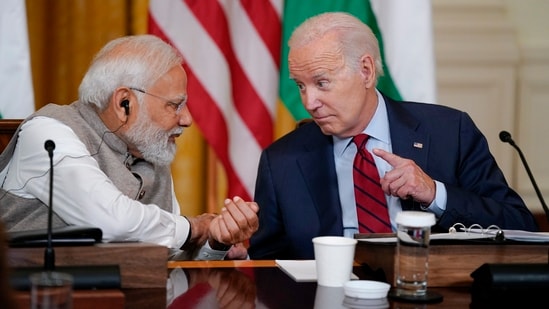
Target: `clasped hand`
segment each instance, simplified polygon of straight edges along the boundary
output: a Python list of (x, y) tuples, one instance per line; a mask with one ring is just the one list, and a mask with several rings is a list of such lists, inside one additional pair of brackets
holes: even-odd
[[(257, 213), (259, 209), (258, 205), (254, 202), (246, 202), (237, 196), (232, 199), (225, 199), (224, 206), (220, 214), (205, 214), (189, 219), (191, 223), (192, 235), (191, 242), (196, 245), (202, 245), (208, 240), (211, 247), (215, 249), (216, 245), (222, 244), (225, 245), (231, 245), (238, 244), (250, 238), (254, 232), (259, 228)], [(246, 247), (240, 245), (235, 245), (228, 253), (228, 258), (245, 258), (247, 253)]]

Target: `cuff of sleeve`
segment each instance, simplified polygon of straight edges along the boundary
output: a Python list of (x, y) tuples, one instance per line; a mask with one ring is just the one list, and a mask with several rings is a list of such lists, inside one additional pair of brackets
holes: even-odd
[(434, 213), (437, 218), (440, 218), (444, 212), (446, 208), (447, 194), (444, 184), (438, 181), (435, 181), (436, 189), (436, 193), (435, 198), (431, 204), (429, 205), (421, 205), (421, 209), (427, 211)]
[[(192, 231), (190, 222), (187, 217), (181, 216), (178, 219), (176, 230), (176, 235), (177, 243), (176, 248), (180, 248), (181, 250), (185, 250), (188, 246), (192, 236)], [(183, 237), (179, 238), (178, 235), (183, 235)], [(185, 238), (185, 232), (187, 236)]]
[(210, 247), (209, 242), (210, 241), (206, 241), (206, 243), (202, 246), (198, 252), (197, 256), (193, 259), (198, 260), (223, 260), (225, 257), (227, 253), (230, 248), (225, 251), (226, 250), (215, 250)]

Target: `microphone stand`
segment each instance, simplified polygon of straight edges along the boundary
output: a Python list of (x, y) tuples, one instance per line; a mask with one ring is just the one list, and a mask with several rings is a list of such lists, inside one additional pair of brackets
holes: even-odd
[(44, 255), (44, 266), (45, 270), (53, 271), (55, 268), (55, 253), (53, 248), (52, 239), (52, 224), (53, 202), (53, 175), (54, 171), (53, 166), (53, 150), (55, 149), (55, 145), (53, 141), (47, 140), (45, 143), (45, 148), (48, 152), (50, 163), (50, 181), (49, 204), (47, 225), (47, 243)]
[(549, 223), (549, 210), (544, 200), (540, 190), (538, 187), (533, 175), (529, 167), (525, 157), (522, 152), (520, 148), (516, 145), (509, 132), (505, 131), (501, 131), (499, 135), (501, 141), (508, 143), (516, 149), (532, 184), (539, 200), (540, 200), (542, 207), (545, 213), (546, 217)]
[(52, 227), (53, 205), (53, 151), (55, 148), (55, 143), (50, 140), (46, 140), (44, 147), (48, 152), (50, 160), (50, 190), (46, 241), (46, 248), (44, 254), (44, 268), (30, 267), (16, 268), (11, 270), (10, 277), (10, 285), (17, 290), (26, 290), (30, 289), (29, 275), (43, 270), (50, 271), (57, 270), (71, 275), (74, 279), (72, 288), (79, 289), (121, 288), (121, 277), (119, 265), (95, 265), (73, 266), (67, 266), (55, 267), (55, 254), (53, 246), (53, 231)]

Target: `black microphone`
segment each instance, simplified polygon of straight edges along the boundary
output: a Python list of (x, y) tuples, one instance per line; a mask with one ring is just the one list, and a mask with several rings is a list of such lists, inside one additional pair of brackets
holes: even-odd
[(45, 270), (54, 270), (55, 266), (55, 253), (53, 248), (52, 239), (52, 231), (53, 197), (53, 182), (54, 178), (53, 173), (54, 173), (53, 164), (53, 151), (55, 148), (55, 143), (51, 140), (46, 140), (44, 146), (49, 155), (50, 163), (50, 169), (49, 200), (49, 204), (47, 225), (47, 243), (44, 255), (44, 266)]
[(46, 140), (44, 146), (49, 155), (50, 159), (53, 157), (53, 151), (55, 148), (55, 143), (51, 140)]
[(538, 187), (536, 182), (526, 160), (520, 148), (516, 145), (509, 132), (505, 131), (501, 131), (499, 134), (499, 137), (502, 142), (508, 143), (516, 149), (518, 153), (528, 175), (534, 188), (539, 200), (540, 200), (542, 206), (547, 218), (549, 223), (549, 210)]
[[(10, 275), (10, 283), (11, 287), (17, 290), (26, 290), (30, 289), (30, 285), (29, 275), (36, 272), (57, 270), (69, 274), (73, 277), (73, 289), (117, 289), (121, 287), (121, 277), (119, 265), (97, 265), (67, 266), (55, 267), (55, 255), (53, 243), (54, 232), (52, 228), (53, 204), (53, 184), (54, 178), (53, 151), (55, 148), (55, 143), (51, 140), (46, 140), (44, 146), (50, 158), (50, 165), (49, 204), (46, 235), (46, 248), (44, 254), (44, 267), (25, 267), (12, 269)], [(100, 229), (87, 227), (68, 226), (55, 232), (58, 237), (66, 237), (67, 245), (71, 245), (73, 241), (72, 237), (84, 237), (84, 244), (90, 244), (90, 239), (93, 243), (101, 239), (102, 233)], [(10, 236), (10, 247), (13, 238), (21, 238), (21, 247), (25, 247), (25, 243), (31, 246), (40, 245), (41, 231), (24, 231), (15, 235)], [(75, 239), (74, 246), (79, 243), (78, 239)], [(57, 241), (63, 242), (63, 239), (57, 239)]]

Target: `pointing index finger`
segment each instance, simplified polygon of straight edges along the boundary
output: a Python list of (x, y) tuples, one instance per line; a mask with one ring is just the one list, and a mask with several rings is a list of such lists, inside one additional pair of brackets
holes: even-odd
[(372, 150), (375, 155), (381, 158), (391, 165), (393, 167), (397, 166), (400, 159), (400, 157), (396, 155), (379, 148), (375, 148)]

